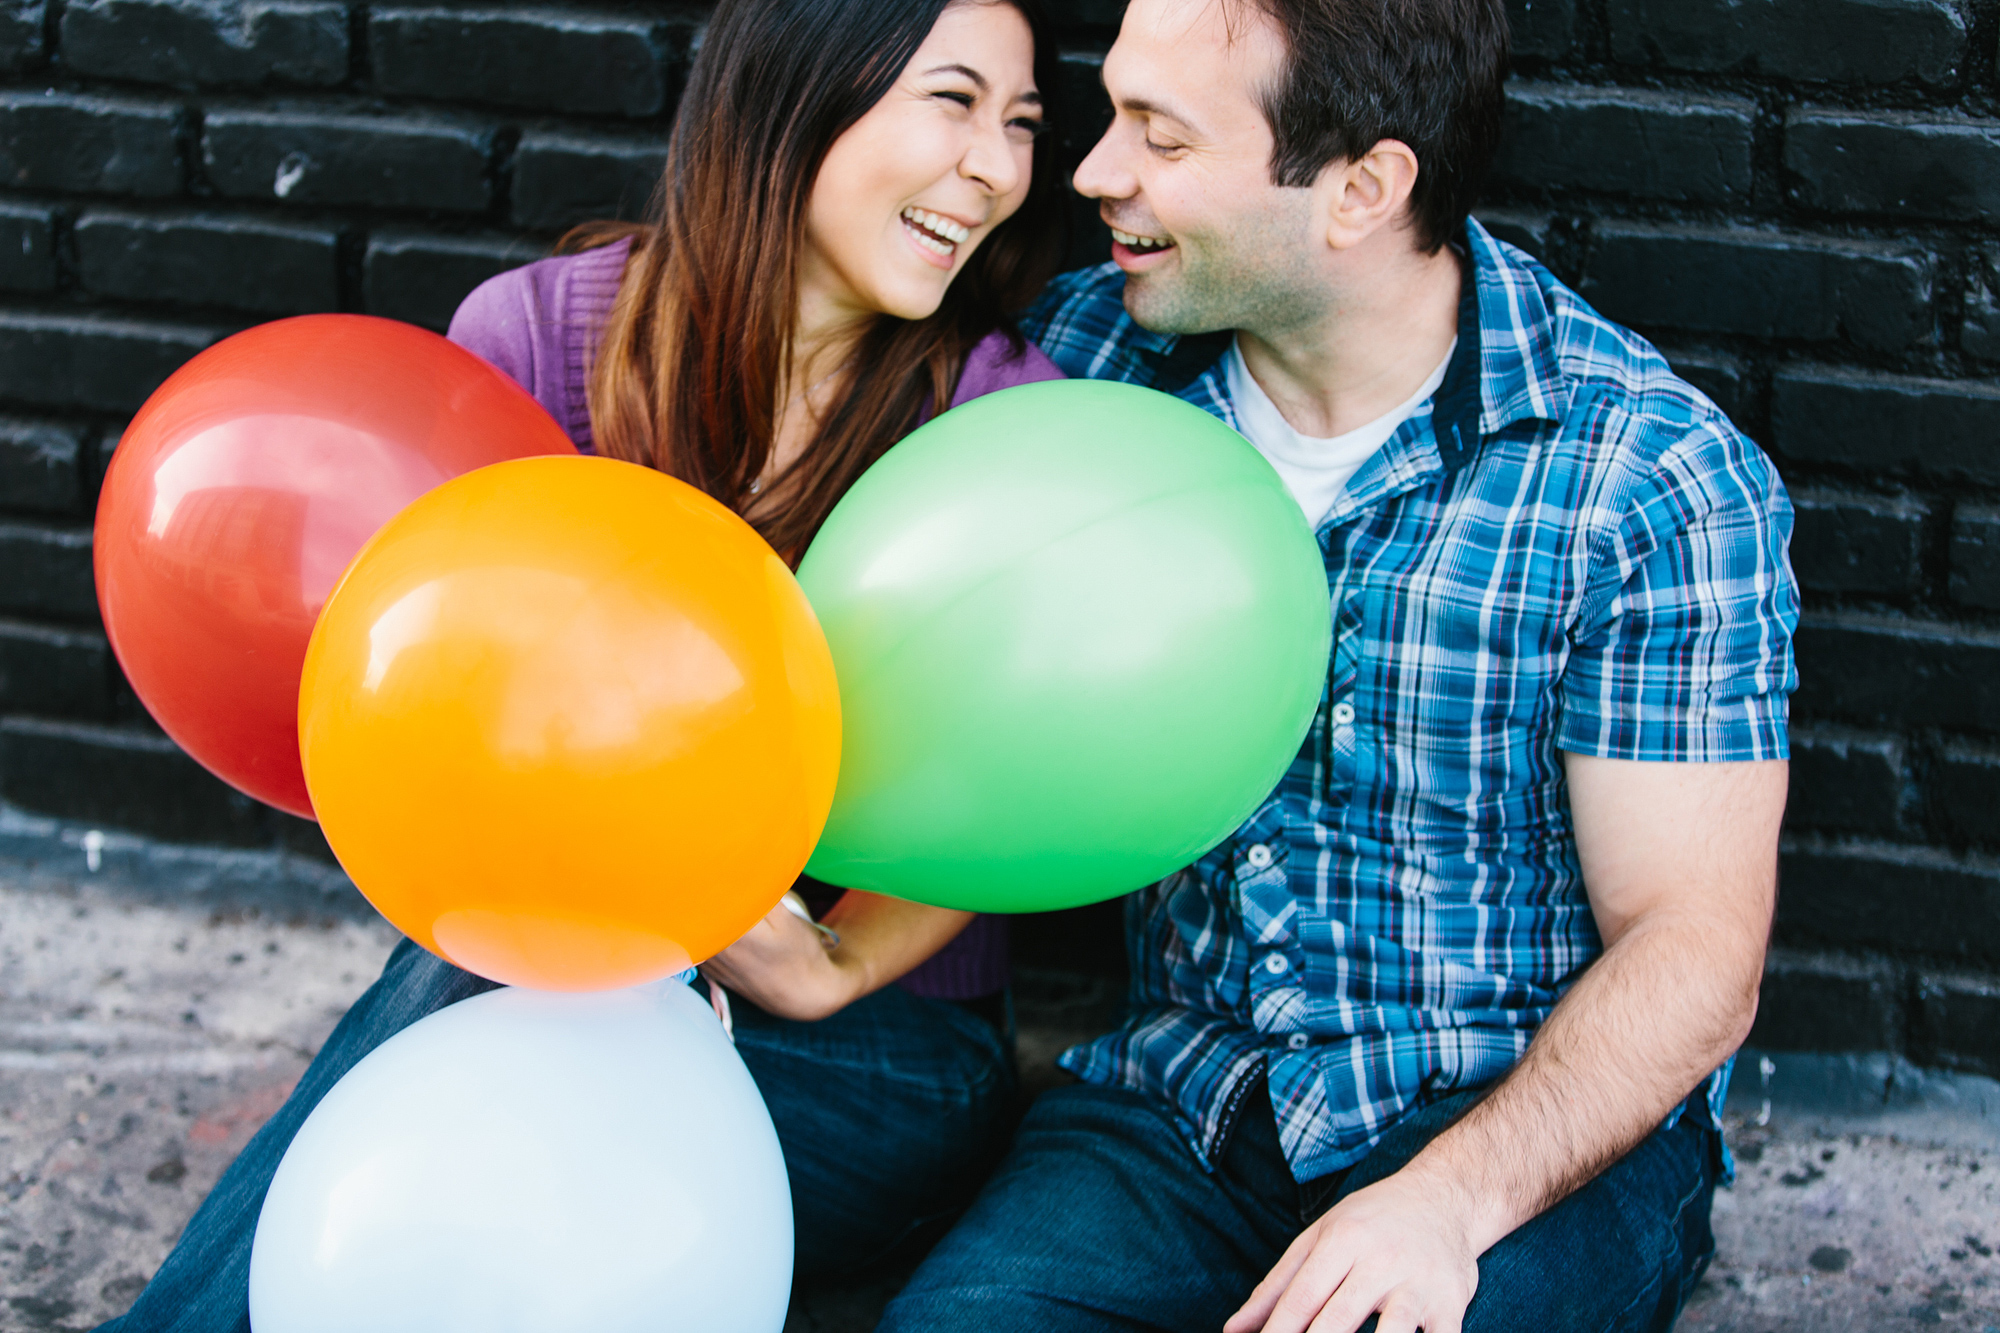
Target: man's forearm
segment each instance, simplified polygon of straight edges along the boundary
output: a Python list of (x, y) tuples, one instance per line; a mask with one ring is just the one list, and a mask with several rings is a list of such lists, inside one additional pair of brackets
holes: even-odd
[(1692, 911), (1638, 921), (1570, 988), (1515, 1069), (1486, 1097), (1404, 1169), (1458, 1197), (1480, 1253), (1600, 1173), (1640, 1141), (1743, 1041), (1754, 1015), (1763, 956), (1762, 939), (1750, 947), (1733, 925), (1701, 920)]

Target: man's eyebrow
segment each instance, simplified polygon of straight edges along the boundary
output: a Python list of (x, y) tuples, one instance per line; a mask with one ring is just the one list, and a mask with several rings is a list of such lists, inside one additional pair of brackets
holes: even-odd
[(1175, 121), (1191, 129), (1197, 127), (1197, 123), (1175, 107), (1140, 97), (1127, 97), (1119, 101), (1118, 105), (1121, 110), (1139, 114), (1162, 116)]

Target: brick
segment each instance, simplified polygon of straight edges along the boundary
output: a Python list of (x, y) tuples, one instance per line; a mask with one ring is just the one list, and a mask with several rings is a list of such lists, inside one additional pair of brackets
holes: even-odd
[(1827, 954), (1774, 948), (1767, 959), (1755, 1025), (1747, 1044), (1762, 1050), (1871, 1051), (1899, 1048), (1902, 1024), (1901, 979), (1894, 967), (1877, 961), (1863, 961)]
[(655, 115), (667, 106), (673, 62), (685, 48), (685, 30), (653, 16), (575, 8), (425, 8), (372, 8), (368, 23), (369, 54), (376, 85), (383, 92), (405, 96), (492, 103), (582, 114)]
[[(1094, 146), (1112, 121), (1112, 108), (1102, 82), (1103, 53), (1096, 51), (1064, 51), (1058, 62), (1060, 120), (1055, 131), (1069, 160), (1077, 163)], [(1091, 200), (1087, 203), (1095, 216), (1097, 201)]]
[(1899, 831), (1908, 773), (1902, 742), (1895, 737), (1856, 732), (1841, 728), (1795, 726), (1791, 732), (1790, 794), (1785, 817), (1787, 827), (1891, 836)]
[(494, 145), (491, 128), (444, 115), (389, 117), (333, 112), (233, 109), (208, 113), (202, 132), (202, 157), (212, 184), (226, 197), (279, 200), (298, 205), (349, 205), (376, 208), (479, 212), (490, 204), (489, 163)]
[(1481, 208), (1476, 213), (1477, 220), (1495, 237), (1528, 253), (1546, 264), (1553, 232), (1554, 217), (1547, 213)]
[(54, 240), (57, 216), (54, 207), (0, 200), (0, 289), (28, 292), (53, 291), (57, 281)]
[(257, 803), (228, 787), (163, 737), (122, 728), (20, 718), (0, 719), (0, 796), (24, 808), (77, 821), (121, 828), (173, 841), (260, 846), (269, 840)]
[(1938, 751), (1929, 788), (1929, 809), (1932, 817), (1950, 840), (1960, 843), (2000, 844), (2000, 749), (1961, 740), (1948, 743)]
[(370, 236), (364, 267), (364, 300), (367, 312), (443, 331), (460, 303), (472, 289), (490, 277), (543, 257), (546, 247), (517, 236), (501, 235), (447, 236), (387, 228)]
[(642, 216), (664, 170), (665, 144), (659, 135), (587, 133), (570, 130), (540, 128), (524, 131), (515, 154), (511, 220), (522, 226), (553, 230), (600, 218), (637, 218)]
[(0, 89), (0, 184), (9, 188), (54, 190), (155, 197), (177, 194), (182, 184), (176, 145), (177, 107), (135, 99)]
[(1815, 592), (1908, 598), (1921, 588), (1920, 554), (1925, 511), (1922, 505), (1908, 500), (1802, 489), (1793, 493), (1796, 521), (1791, 547), (1792, 565), (1805, 589)]
[(1726, 353), (1702, 349), (1661, 349), (1675, 374), (1702, 392), (1724, 412), (1739, 429), (1749, 432), (1760, 417), (1760, 405), (1753, 377), (1739, 359)]
[(1954, 513), (1950, 554), (1950, 593), (1953, 600), (1961, 604), (1986, 609), (2000, 609), (2000, 509), (1966, 504)]
[(1581, 291), (1611, 318), (1647, 327), (1818, 342), (1846, 338), (1869, 350), (1901, 350), (1928, 338), (1932, 324), (1929, 259), (1922, 251), (1898, 244), (1841, 241), (1739, 228), (1714, 229), (1637, 223), (1604, 223), (1595, 228)]
[(38, 64), (43, 53), (46, 7), (46, 0), (0, 0), (0, 72), (13, 72)]
[(1049, 6), (1051, 20), (1060, 30), (1075, 30), (1079, 29), (1116, 32), (1121, 22), (1127, 0), (1066, 0), (1065, 3)]
[(98, 618), (92, 562), (92, 532), (88, 529), (56, 528), (18, 522), (0, 523), (0, 611), (88, 624)]
[(262, 87), (267, 85), (332, 86), (346, 81), (350, 63), (349, 21), (346, 6), (329, 0), (68, 0), (62, 12), (60, 39), (63, 63), (83, 75), (186, 86)]
[(1963, 306), (1960, 346), (1969, 356), (1988, 361), (2000, 360), (2000, 267), (1992, 250), (1973, 252)]
[(1804, 615), (1795, 641), (1801, 686), (1795, 696), (1796, 713), (1802, 718), (1898, 728), (1937, 726), (1988, 732), (2000, 731), (2000, 633), (1888, 615), (1841, 612)]
[(2000, 1077), (2000, 982), (1991, 977), (1962, 973), (1927, 973), (1919, 977), (1917, 989), (1915, 1058), (1922, 1064), (1974, 1071)]
[(84, 430), (73, 425), (0, 417), (0, 508), (67, 514), (78, 512), (81, 503), (85, 443)]
[(215, 213), (146, 214), (94, 209), (79, 220), (74, 230), (77, 271), (82, 287), (92, 294), (130, 300), (223, 306), (270, 315), (333, 311), (339, 303), (338, 228), (328, 225)]
[(179, 322), (141, 320), (90, 313), (0, 310), (0, 397), (42, 405), (112, 412), (134, 412), (170, 373), (191, 356), (234, 330)]
[(1511, 52), (1517, 57), (1551, 60), (1559, 60), (1568, 55), (1575, 46), (1577, 22), (1575, 0), (1508, 0), (1507, 10), (1511, 33)]
[(1912, 79), (1931, 84), (1952, 82), (1968, 53), (1968, 32), (1962, 16), (1944, 0), (1779, 0), (1610, 0), (1608, 8), (1613, 58), (1626, 63), (1654, 63), (1675, 69), (1703, 72), (1745, 72), (1801, 81), (1889, 83)]
[(108, 643), (101, 633), (0, 620), (0, 709), (58, 717), (104, 719), (110, 716), (114, 667)]
[(2000, 867), (1983, 859), (1958, 857), (1928, 848), (1881, 843), (1788, 838), (1781, 859), (1782, 884), (1775, 936), (1785, 946), (1883, 950), (1979, 965), (2000, 964)]
[(1777, 370), (1772, 383), (1772, 442), (1788, 460), (1845, 466), (1879, 478), (1897, 474), (2000, 485), (2000, 387), (1976, 382), (1924, 379), (1797, 364)]
[(1875, 214), (1954, 221), (1984, 220), (2000, 207), (2000, 122), (1944, 119), (1907, 113), (1796, 109), (1787, 115), (1783, 160), (1790, 177), (1790, 195), (1803, 206), (1834, 212)]
[(1634, 197), (1687, 202), (1724, 203), (1747, 199), (1752, 187), (1752, 145), (1756, 104), (1741, 99), (1700, 99), (1673, 92), (1516, 82), (1508, 86), (1505, 126), (1493, 171), (1498, 182), (1532, 188), (1581, 189)]

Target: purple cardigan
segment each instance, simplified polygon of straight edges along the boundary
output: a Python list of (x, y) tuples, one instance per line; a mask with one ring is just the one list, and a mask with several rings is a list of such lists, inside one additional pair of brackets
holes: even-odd
[[(622, 243), (577, 255), (551, 258), (499, 275), (474, 290), (458, 308), (447, 336), (495, 365), (526, 388), (586, 453), (594, 448), (586, 397), (586, 361), (617, 291), (628, 246)], [(901, 984), (916, 994), (943, 999), (972, 999), (1002, 990), (1010, 979), (1005, 918), (981, 915), (939, 953), (904, 977)], [(951, 406), (1006, 387), (1062, 377), (1062, 372), (1031, 344), (1017, 355), (1008, 336), (996, 331), (970, 351)]]

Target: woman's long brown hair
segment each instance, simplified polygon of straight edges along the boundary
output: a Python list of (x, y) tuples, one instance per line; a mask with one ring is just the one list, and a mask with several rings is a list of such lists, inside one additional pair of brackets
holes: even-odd
[[(675, 119), (664, 176), (646, 226), (595, 224), (570, 233), (559, 249), (573, 252), (632, 236), (634, 247), (590, 370), (587, 400), (597, 451), (668, 472), (743, 513), (773, 450), (780, 390), (791, 354), (810, 194), (832, 143), (886, 94), (949, 3), (1007, 3), (1021, 12), (1035, 35), (1037, 86), (1052, 103), (1057, 91), (1053, 52), (1035, 0), (722, 0), (710, 22)], [(949, 400), (971, 347), (997, 328), (1015, 334), (1010, 320), (1055, 272), (1062, 254), (1065, 215), (1050, 132), (1035, 141), (1031, 187), (1018, 213), (993, 231), (955, 279), (935, 315), (915, 322), (881, 315), (864, 331), (829, 410), (802, 455), (751, 517), (761, 534), (794, 564), (844, 492), (887, 448)]]

